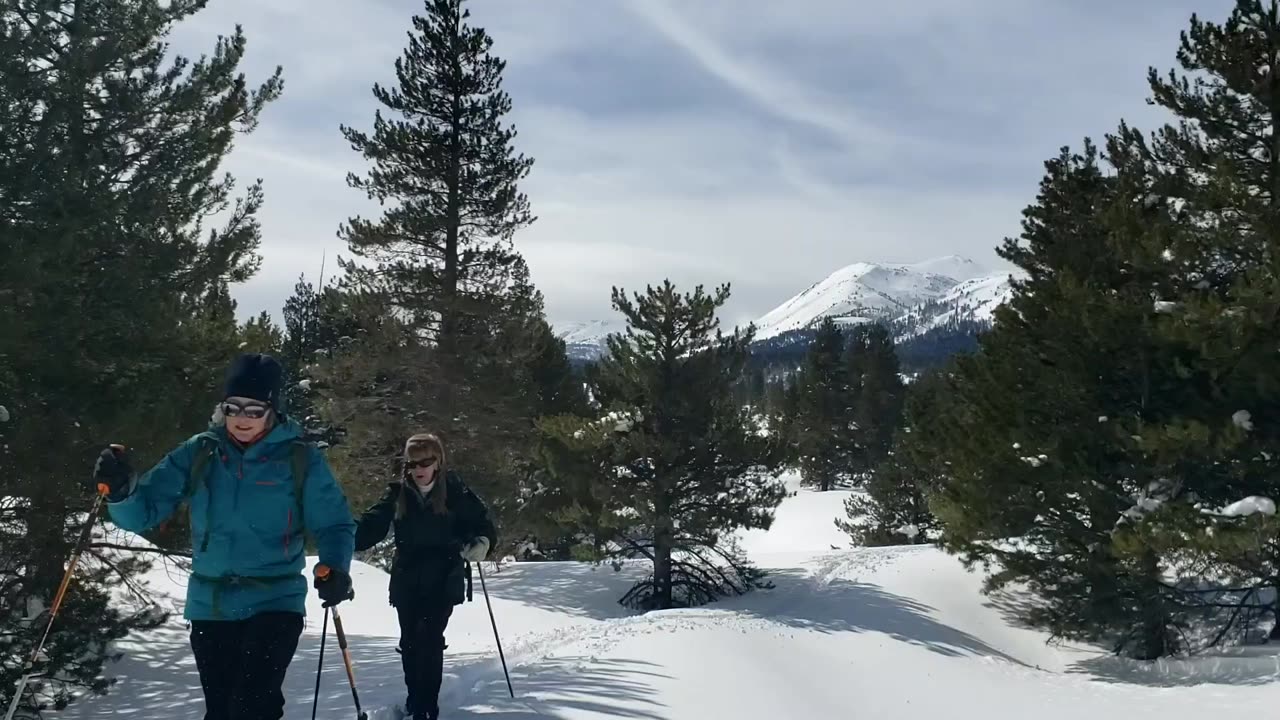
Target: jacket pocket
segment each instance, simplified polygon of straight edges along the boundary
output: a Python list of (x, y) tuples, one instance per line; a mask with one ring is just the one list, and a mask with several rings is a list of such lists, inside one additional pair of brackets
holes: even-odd
[[(240, 511), (242, 520), (255, 547), (255, 558), (250, 562), (260, 568), (277, 567), (290, 561), (293, 557), (296, 517), (297, 512), (291, 482), (264, 472), (259, 472), (248, 478), (242, 492)], [(275, 463), (263, 463), (269, 468), (273, 470)]]

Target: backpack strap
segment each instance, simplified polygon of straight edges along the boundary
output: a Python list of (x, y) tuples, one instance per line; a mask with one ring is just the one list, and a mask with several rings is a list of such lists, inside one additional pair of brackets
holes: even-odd
[[(197, 484), (207, 478), (206, 468), (217, 448), (217, 441), (207, 436), (201, 436), (198, 441), (191, 468), (185, 484), (181, 502), (185, 510), (189, 511), (190, 501), (197, 489)], [(200, 548), (202, 552), (207, 550), (211, 530), (210, 525), (211, 517), (206, 517), (206, 525)], [(212, 502), (207, 504), (207, 515), (211, 514)], [(211, 493), (213, 488), (209, 486)]]
[[(198, 484), (206, 479), (208, 465), (217, 449), (217, 440), (203, 435), (198, 442), (193, 459), (191, 469), (184, 487), (181, 504), (189, 512), (190, 500), (198, 489)], [(294, 493), (298, 508), (297, 514), (298, 522), (302, 524), (304, 491), (309, 461), (309, 452), (310, 444), (301, 440), (295, 440), (291, 445), (290, 467), (294, 485)], [(211, 522), (206, 522), (206, 528), (200, 546), (202, 552), (207, 551), (211, 526)], [(211, 515), (213, 502), (209, 502), (207, 512)]]
[(297, 505), (297, 517), (300, 528), (306, 528), (303, 524), (304, 512), (304, 492), (310, 458), (309, 453), (311, 443), (301, 440), (295, 440), (291, 445), (291, 455), (290, 459), (291, 469), (294, 485), (294, 494)]

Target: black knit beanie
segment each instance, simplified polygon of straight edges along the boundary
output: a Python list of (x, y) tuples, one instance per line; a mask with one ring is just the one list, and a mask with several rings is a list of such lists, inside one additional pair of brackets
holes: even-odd
[(283, 387), (283, 369), (277, 360), (269, 355), (248, 352), (237, 357), (227, 371), (223, 398), (235, 396), (248, 398), (267, 403), (279, 414), (283, 413), (282, 391)]

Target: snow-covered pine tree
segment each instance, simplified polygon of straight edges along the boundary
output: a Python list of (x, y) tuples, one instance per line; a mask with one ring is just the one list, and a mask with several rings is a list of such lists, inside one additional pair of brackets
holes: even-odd
[[(1171, 348), (1168, 371), (1178, 378), (1161, 393), (1174, 408), (1135, 429), (1149, 463), (1174, 486), (1165, 507), (1126, 528), (1133, 541), (1159, 546), (1196, 570), (1217, 574), (1241, 592), (1199, 596), (1207, 606), (1234, 605), (1249, 611), (1267, 597), (1280, 605), (1280, 528), (1272, 517), (1219, 517), (1218, 512), (1240, 500), (1257, 496), (1266, 500), (1246, 506), (1273, 511), (1280, 489), (1274, 458), (1280, 457), (1280, 379), (1275, 372), (1280, 340), (1275, 330), (1280, 311), (1280, 140), (1280, 8), (1274, 0), (1238, 0), (1223, 24), (1192, 17), (1177, 51), (1181, 72), (1149, 70), (1151, 103), (1169, 110), (1176, 120), (1148, 137), (1125, 124), (1108, 140), (1108, 157), (1131, 181), (1134, 193), (1144, 193), (1145, 212), (1130, 233), (1142, 241), (1130, 245), (1127, 261), (1137, 275), (1153, 278), (1146, 286), (1155, 332)], [(1272, 609), (1271, 639), (1280, 639), (1280, 611)]]
[(653, 575), (632, 589), (621, 601), (629, 607), (651, 609), (698, 605), (727, 594), (744, 592), (759, 583), (759, 575), (735, 549), (730, 536), (739, 528), (767, 528), (786, 490), (772, 475), (782, 457), (775, 444), (760, 431), (751, 413), (733, 400), (733, 383), (742, 376), (754, 328), (724, 335), (715, 314), (730, 294), (727, 285), (709, 296), (700, 285), (690, 294), (682, 294), (668, 281), (630, 299), (615, 287), (612, 306), (628, 319), (627, 334), (611, 337), (592, 391), (609, 413), (602, 418), (575, 422), (563, 419), (546, 426), (551, 434), (552, 479), (571, 478), (578, 516), (573, 527), (585, 536), (584, 544), (615, 557), (643, 558), (653, 563)]
[[(205, 5), (195, 0), (156, 2), (108, 0), (0, 0), (0, 331), (4, 336), (0, 376), (8, 421), (0, 426), (0, 595), (0, 704), (7, 703), (39, 630), (91, 498), (83, 486), (98, 450), (107, 442), (130, 443), (140, 465), (152, 461), (206, 422), (218, 391), (209, 357), (222, 366), (236, 347), (212, 347), (202, 339), (226, 336), (199, 326), (214, 317), (222, 283), (243, 281), (255, 271), (261, 187), (253, 185), (237, 199), (233, 180), (218, 171), (238, 132), (252, 131), (262, 109), (281, 91), (278, 73), (254, 89), (239, 72), (247, 41), (239, 31), (219, 39), (212, 54), (194, 62), (168, 56), (165, 40), (173, 26)], [(112, 599), (112, 592), (132, 583), (141, 565), (113, 548), (93, 547), (85, 559), (47, 648), (49, 681), (24, 702), (44, 706), (65, 704), (74, 690), (105, 691), (103, 659), (107, 643), (156, 620)], [(226, 223), (218, 230), (204, 227), (216, 214)]]
[(854, 395), (856, 388), (850, 376), (850, 368), (844, 360), (845, 336), (832, 318), (826, 317), (819, 326), (796, 378), (798, 402), (791, 420), (793, 448), (803, 483), (825, 492), (851, 479), (854, 429)]

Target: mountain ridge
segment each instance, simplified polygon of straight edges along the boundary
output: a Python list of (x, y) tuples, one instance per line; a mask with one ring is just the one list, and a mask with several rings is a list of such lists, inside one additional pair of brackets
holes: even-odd
[[(800, 331), (813, 329), (827, 316), (846, 326), (876, 321), (884, 322), (895, 328), (896, 333), (905, 337), (915, 336), (962, 321), (991, 323), (994, 309), (1009, 299), (1014, 271), (995, 272), (963, 256), (949, 255), (913, 263), (856, 262), (840, 268), (791, 297), (755, 321), (757, 342), (764, 342)], [(605, 339), (610, 333), (625, 332), (625, 319), (564, 323), (556, 328), (556, 335), (564, 340), (570, 359), (580, 361), (594, 360), (605, 351)]]

